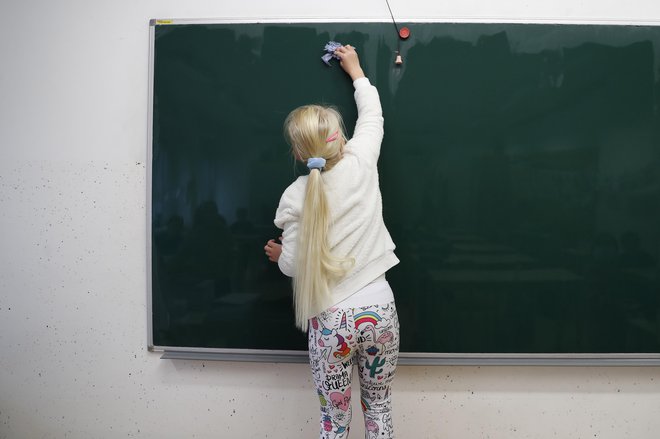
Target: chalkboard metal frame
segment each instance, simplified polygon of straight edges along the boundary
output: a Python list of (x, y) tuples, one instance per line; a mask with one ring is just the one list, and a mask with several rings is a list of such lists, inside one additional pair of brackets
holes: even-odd
[[(660, 366), (660, 355), (656, 354), (492, 354), (414, 353), (402, 352), (399, 356), (399, 364), (426, 366), (430, 365), (473, 366), (484, 366), (488, 365), (499, 366)], [(301, 351), (234, 349), (158, 348), (151, 351), (162, 352), (161, 359), (184, 360), (209, 360), (286, 363), (308, 363), (307, 351)]]
[[(190, 348), (161, 346), (155, 346), (153, 332), (152, 267), (152, 190), (154, 75), (155, 26), (185, 24), (225, 24), (302, 23), (379, 23), (390, 22), (387, 18), (372, 18), (368, 17), (337, 19), (302, 17), (283, 19), (268, 19), (238, 18), (218, 19), (150, 19), (149, 24), (148, 96), (146, 191), (147, 203), (146, 207), (147, 303), (147, 325), (148, 351), (162, 354), (160, 358), (174, 360), (263, 362), (280, 363), (305, 363), (309, 360), (306, 351), (238, 349)], [(400, 365), (504, 366), (660, 366), (660, 353), (596, 353), (554, 354), (550, 353), (532, 354), (509, 353), (505, 354), (485, 353), (429, 353), (401, 352), (399, 356)], [(504, 19), (496, 17), (468, 18), (425, 17), (421, 18), (401, 18), (400, 22), (435, 23), (488, 23), (563, 24), (640, 26), (660, 26), (660, 20), (629, 20), (607, 19), (590, 20), (544, 19)]]

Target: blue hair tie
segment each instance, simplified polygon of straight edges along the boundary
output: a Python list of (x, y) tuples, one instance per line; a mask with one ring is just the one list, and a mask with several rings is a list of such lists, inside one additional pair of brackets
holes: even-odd
[(326, 161), (324, 158), (318, 157), (312, 157), (307, 160), (307, 166), (310, 170), (316, 169), (321, 170), (325, 167)]

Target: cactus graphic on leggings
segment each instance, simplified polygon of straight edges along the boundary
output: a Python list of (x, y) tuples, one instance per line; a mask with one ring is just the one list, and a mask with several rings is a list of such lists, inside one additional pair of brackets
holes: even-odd
[[(381, 368), (385, 363), (385, 359), (380, 360), (380, 356), (376, 356), (371, 364), (367, 358), (365, 362), (365, 366), (370, 372), (370, 377), (374, 377), (377, 373), (380, 373), (384, 370)], [(382, 369), (377, 369), (380, 368)]]

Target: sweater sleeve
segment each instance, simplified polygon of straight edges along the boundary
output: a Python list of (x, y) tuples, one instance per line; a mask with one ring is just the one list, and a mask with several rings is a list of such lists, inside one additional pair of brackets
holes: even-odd
[(278, 266), (281, 272), (287, 276), (291, 277), (295, 277), (295, 252), (298, 229), (298, 222), (289, 222), (284, 224), (282, 236), (282, 251), (278, 260)]
[(354, 95), (358, 112), (358, 116), (353, 136), (346, 146), (351, 149), (353, 153), (361, 157), (367, 158), (369, 162), (374, 164), (377, 162), (380, 152), (380, 148), (384, 132), (383, 128), (384, 122), (378, 90), (370, 82), (368, 78), (364, 77), (355, 80), (353, 84), (355, 88)]
[(282, 230), (282, 250), (278, 262), (278, 266), (281, 272), (287, 276), (291, 277), (295, 277), (295, 253), (299, 224), (299, 215), (291, 202), (289, 191), (285, 191), (281, 198), (274, 222), (275, 225)]

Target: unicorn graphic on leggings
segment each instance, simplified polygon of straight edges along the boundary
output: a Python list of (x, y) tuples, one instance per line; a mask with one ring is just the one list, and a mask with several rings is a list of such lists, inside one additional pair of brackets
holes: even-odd
[(373, 439), (377, 438), (379, 433), (379, 427), (377, 423), (373, 420), (367, 420), (365, 423), (365, 427), (367, 434), (368, 438)]
[(320, 335), (317, 343), (320, 347), (328, 349), (326, 356), (328, 363), (337, 363), (347, 358), (351, 351), (344, 336), (338, 331), (347, 329), (346, 320), (346, 316), (344, 312), (338, 330), (334, 329), (331, 330), (325, 327), (319, 319), (318, 323), (320, 326)]

